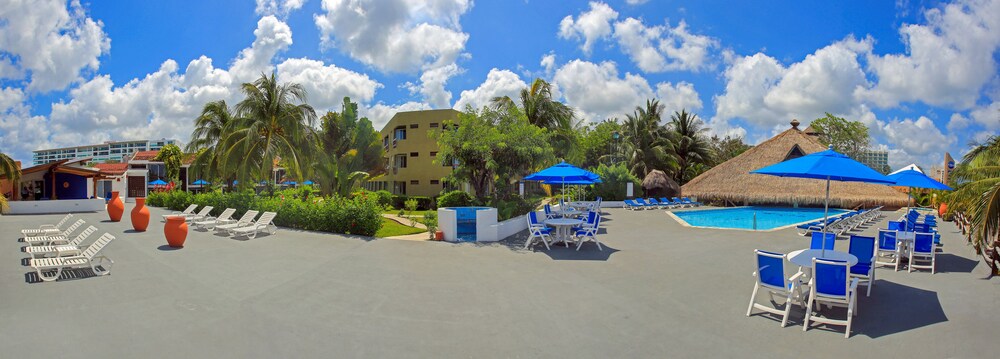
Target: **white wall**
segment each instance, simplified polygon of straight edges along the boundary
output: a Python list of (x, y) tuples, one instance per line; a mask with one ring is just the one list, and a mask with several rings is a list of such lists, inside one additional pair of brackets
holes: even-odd
[(106, 210), (105, 201), (102, 199), (84, 199), (82, 200), (57, 200), (35, 201), (15, 201), (9, 202), (11, 210), (9, 214), (37, 214), (60, 213), (95, 212)]
[(498, 213), (496, 208), (490, 208), (486, 209), (482, 209), (475, 211), (476, 217), (476, 242), (493, 242), (498, 240), (497, 233), (497, 221)]
[(443, 240), (446, 241), (453, 242), (457, 240), (457, 213), (453, 210), (442, 208), (438, 208), (438, 227), (443, 233)]

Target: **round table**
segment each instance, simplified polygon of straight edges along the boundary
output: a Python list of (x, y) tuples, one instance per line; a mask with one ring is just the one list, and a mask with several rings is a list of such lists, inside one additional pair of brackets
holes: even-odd
[(588, 209), (594, 204), (591, 202), (586, 202), (579, 201), (575, 202), (571, 202), (567, 203), (567, 206), (575, 208), (583, 208)]
[(549, 219), (544, 221), (545, 224), (556, 228), (556, 239), (562, 241), (568, 248), (569, 244), (569, 229), (572, 227), (581, 225), (583, 221), (579, 219), (567, 218), (559, 218), (555, 219)]
[(563, 209), (565, 210), (561, 210), (553, 211), (557, 214), (563, 217), (574, 217), (579, 215), (583, 213), (583, 212), (578, 210), (572, 209)]
[(849, 253), (830, 250), (825, 251), (817, 249), (803, 249), (788, 253), (788, 260), (793, 263), (802, 267), (811, 267), (813, 258), (842, 261), (847, 262), (849, 266), (853, 266), (857, 264), (858, 260), (857, 257)]

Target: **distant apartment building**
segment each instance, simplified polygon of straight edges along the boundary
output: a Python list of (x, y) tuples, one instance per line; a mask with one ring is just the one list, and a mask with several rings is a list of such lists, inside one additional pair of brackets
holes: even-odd
[(35, 166), (64, 159), (76, 159), (91, 158), (91, 162), (104, 162), (110, 160), (122, 161), (125, 156), (138, 152), (145, 151), (156, 151), (168, 144), (180, 145), (177, 141), (172, 139), (160, 139), (156, 140), (110, 141), (99, 144), (70, 147), (38, 150), (33, 151), (32, 161)]
[(883, 174), (888, 174), (891, 170), (891, 169), (888, 163), (888, 150), (868, 150), (861, 153), (856, 160)]
[(449, 175), (453, 169), (450, 163), (433, 163), (437, 156), (438, 146), (436, 141), (429, 133), (443, 129), (444, 121), (452, 121), (457, 119), (460, 112), (452, 109), (400, 112), (393, 116), (380, 132), (384, 152), (383, 157), (386, 168), (385, 174), (369, 181), (364, 185), (367, 190), (387, 190), (394, 194), (413, 196), (437, 196), (444, 187), (443, 178)]

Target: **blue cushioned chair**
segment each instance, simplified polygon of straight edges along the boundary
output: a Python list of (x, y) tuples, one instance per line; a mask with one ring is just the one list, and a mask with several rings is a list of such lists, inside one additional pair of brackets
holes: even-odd
[[(755, 250), (757, 269), (753, 274), (756, 279), (756, 284), (754, 288), (746, 316), (750, 316), (754, 308), (782, 316), (781, 326), (785, 327), (793, 303), (802, 304), (803, 297), (801, 277), (805, 274), (800, 271), (789, 278), (785, 277), (784, 266), (785, 256), (782, 254), (758, 250)], [(760, 289), (768, 291), (772, 303), (774, 303), (774, 295), (778, 294), (786, 298), (783, 309), (756, 303), (756, 297)]]
[(550, 240), (551, 228), (546, 227), (545, 225), (538, 220), (538, 215), (536, 211), (532, 211), (528, 213), (527, 219), (528, 223), (529, 237), (526, 242), (524, 248), (527, 249), (537, 241), (541, 241), (545, 245), (546, 249), (550, 249)]
[(825, 233), (825, 239), (823, 232), (817, 232), (812, 232), (812, 237), (810, 245), (810, 249), (818, 249), (833, 250), (835, 245), (836, 237), (836, 233)]
[(894, 270), (898, 270), (901, 255), (896, 236), (896, 230), (890, 230), (880, 229), (878, 233), (878, 239), (876, 252), (875, 265), (880, 265), (893, 266)]
[[(810, 291), (803, 327), (803, 332), (808, 329), (810, 320), (831, 325), (846, 325), (845, 338), (849, 338), (850, 334), (853, 316), (857, 315), (856, 300), (856, 295), (858, 279), (852, 279), (849, 273), (848, 263), (843, 261), (835, 261), (812, 258), (813, 276), (809, 283)], [(847, 306), (847, 319), (839, 320), (823, 317), (815, 317), (813, 313), (814, 304), (818, 305), (822, 303), (835, 306)]]
[(867, 292), (866, 296), (870, 296), (871, 289), (875, 279), (874, 265), (876, 240), (875, 237), (860, 236), (856, 235), (850, 235), (849, 253), (858, 258), (858, 263), (850, 268), (850, 273), (851, 277), (859, 279), (859, 282), (863, 282), (867, 287)]
[[(936, 251), (933, 244), (933, 233), (916, 233), (915, 236), (913, 245), (910, 251), (909, 258), (908, 272), (912, 272), (914, 268), (930, 269), (933, 275), (935, 272), (935, 253)], [(929, 262), (929, 264), (920, 265), (916, 264), (916, 261)]]

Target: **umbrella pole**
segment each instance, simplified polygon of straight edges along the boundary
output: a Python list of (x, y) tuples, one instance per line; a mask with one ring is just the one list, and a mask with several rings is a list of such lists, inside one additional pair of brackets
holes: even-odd
[(829, 225), (828, 218), (829, 199), (830, 185), (830, 179), (828, 175), (826, 186), (826, 193), (824, 215), (824, 223), (821, 241), (821, 248), (822, 246), (821, 256), (825, 258), (825, 239), (827, 231)]

